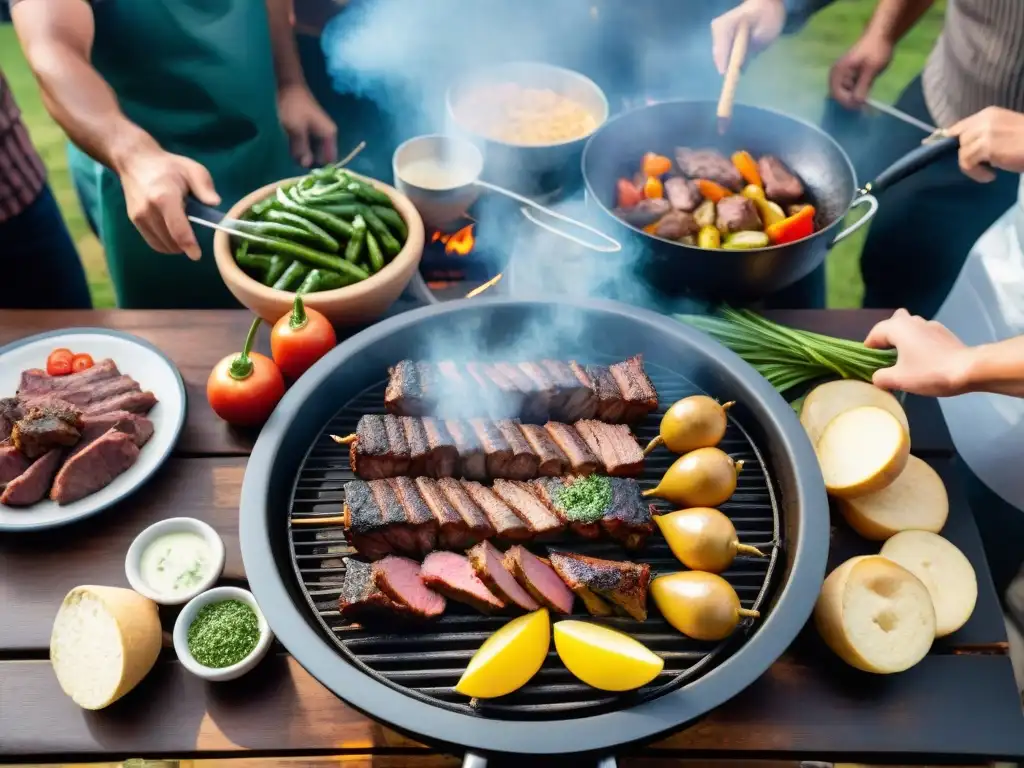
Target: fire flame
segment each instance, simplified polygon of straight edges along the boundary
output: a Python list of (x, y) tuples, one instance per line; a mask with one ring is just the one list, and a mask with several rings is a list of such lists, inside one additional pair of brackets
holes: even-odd
[(431, 238), (431, 242), (441, 242), (445, 247), (445, 253), (449, 255), (457, 255), (464, 256), (469, 254), (473, 249), (475, 245), (474, 226), (476, 226), (472, 223), (451, 234), (445, 234), (439, 231), (435, 231)]

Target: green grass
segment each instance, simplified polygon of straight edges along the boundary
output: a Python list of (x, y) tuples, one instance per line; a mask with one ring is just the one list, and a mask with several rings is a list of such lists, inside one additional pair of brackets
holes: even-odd
[[(799, 34), (783, 40), (755, 61), (741, 82), (738, 100), (757, 104), (769, 93), (777, 100), (783, 94), (787, 110), (813, 121), (820, 119), (830, 65), (857, 39), (876, 4), (875, 0), (841, 0), (817, 15)], [(10, 25), (0, 25), (0, 66), (9, 81), (38, 150), (49, 170), (51, 183), (87, 270), (92, 296), (97, 307), (113, 307), (114, 297), (100, 245), (92, 235), (78, 205), (68, 172), (63, 133), (46, 112)], [(945, 1), (940, 0), (900, 45), (894, 63), (880, 79), (872, 95), (890, 103), (913, 77), (919, 73), (941, 27)], [(828, 261), (828, 302), (831, 307), (859, 307), (863, 291), (857, 262), (864, 238), (860, 233), (833, 250)]]

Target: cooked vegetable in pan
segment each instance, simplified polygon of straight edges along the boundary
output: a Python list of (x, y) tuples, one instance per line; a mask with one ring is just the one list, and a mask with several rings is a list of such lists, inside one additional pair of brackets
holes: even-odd
[(302, 294), (336, 289), (361, 281), (384, 268), (401, 250), (408, 234), (407, 225), (387, 195), (364, 181), (340, 169), (326, 167), (315, 170), (296, 182), (280, 185), (274, 194), (254, 205), (237, 225), (239, 229), (272, 240), (273, 244), (245, 241), (236, 244), (235, 260), (255, 280), (273, 288)]
[(715, 150), (677, 148), (674, 160), (651, 152), (644, 155), (635, 177), (618, 179), (615, 213), (626, 222), (658, 237), (706, 249), (745, 250), (795, 242), (814, 233), (815, 208), (804, 199), (804, 184), (777, 158), (767, 155), (756, 160), (748, 151), (737, 151), (729, 158)]

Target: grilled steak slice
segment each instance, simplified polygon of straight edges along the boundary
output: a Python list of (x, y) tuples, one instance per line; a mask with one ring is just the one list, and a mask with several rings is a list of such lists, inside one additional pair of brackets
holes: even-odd
[(654, 223), (672, 210), (670, 202), (661, 198), (654, 199), (643, 199), (634, 206), (627, 208), (618, 207), (614, 209), (615, 215), (637, 228), (644, 228)]
[(505, 602), (492, 593), (476, 574), (468, 559), (458, 553), (437, 551), (428, 555), (423, 563), (420, 574), (424, 582), (428, 587), (449, 599), (464, 603), (483, 613), (487, 614), (504, 609)]
[(511, 463), (513, 454), (511, 449), (495, 422), (484, 419), (471, 419), (469, 423), (477, 438), (486, 457), (486, 476), (492, 478), (502, 478), (510, 476)]
[(692, 181), (683, 177), (675, 176), (664, 181), (664, 193), (672, 208), (680, 211), (691, 212), (699, 206), (703, 198), (696, 184)]
[(683, 174), (692, 179), (709, 179), (738, 193), (743, 187), (744, 182), (741, 175), (730, 160), (718, 151), (711, 149), (703, 149), (695, 150), (688, 148), (682, 147), (676, 149), (676, 162)]
[(587, 539), (598, 539), (601, 533), (600, 521), (581, 516), (581, 512), (572, 508), (566, 503), (563, 491), (574, 481), (563, 478), (542, 478), (530, 484), (532, 490), (565, 525), (578, 535)]
[(390, 454), (392, 458), (392, 469), (395, 475), (403, 475), (409, 471), (410, 459), (410, 449), (405, 434), (405, 430), (402, 418), (389, 414), (383, 416), (385, 430)]
[(65, 462), (55, 477), (50, 494), (52, 500), (61, 505), (72, 503), (96, 492), (107, 486), (136, 463), (140, 454), (132, 436), (115, 430), (110, 430)]
[(462, 550), (476, 543), (477, 539), (470, 530), (468, 525), (453, 505), (448, 500), (443, 491), (438, 485), (435, 479), (420, 477), (415, 480), (416, 487), (433, 516), (438, 527), (437, 540), (438, 546), (443, 549)]
[(53, 478), (61, 462), (63, 455), (63, 449), (55, 448), (36, 460), (23, 472), (17, 477), (8, 482), (3, 492), (0, 496), (0, 504), (11, 506), (30, 506), (42, 500), (50, 489)]
[(476, 482), (470, 481), (463, 481), (462, 486), (468, 495), (479, 508), (484, 512), (499, 538), (511, 541), (521, 541), (530, 539), (532, 535), (531, 530), (515, 512), (490, 489)]
[(375, 584), (372, 565), (352, 558), (342, 558), (345, 565), (345, 575), (339, 602), (339, 607), (342, 617), (358, 622), (383, 618), (403, 618), (412, 615), (410, 611), (384, 594)]
[(742, 231), (753, 231), (762, 229), (761, 220), (756, 208), (751, 200), (741, 195), (734, 195), (724, 198), (717, 203), (717, 225), (720, 230), (731, 233)]
[(547, 432), (558, 447), (566, 456), (574, 474), (583, 475), (592, 474), (597, 470), (599, 463), (597, 458), (589, 448), (581, 437), (571, 425), (554, 422), (549, 422), (544, 426)]
[(53, 394), (94, 386), (99, 382), (120, 376), (120, 372), (112, 359), (104, 359), (97, 362), (90, 368), (80, 372), (64, 376), (51, 377), (45, 371), (38, 369), (30, 369), (22, 372), (17, 394), (23, 396)]
[(574, 363), (568, 363), (552, 360), (543, 360), (540, 364), (549, 376), (554, 386), (555, 394), (551, 399), (550, 416), (552, 420), (572, 421), (582, 417), (575, 415), (589, 408), (594, 395), (589, 388), (588, 383), (580, 380), (574, 371)]
[(429, 445), (425, 429), (420, 417), (400, 417), (406, 442), (409, 448), (409, 467), (404, 473), (414, 477), (425, 475), (429, 451)]
[(11, 436), (11, 432), (16, 422), (23, 417), (24, 414), (17, 398), (5, 398), (0, 400), (0, 441), (5, 441)]
[(630, 478), (610, 478), (612, 490), (612, 502), (610, 508), (603, 516), (601, 522), (602, 527), (609, 536), (622, 542), (627, 549), (634, 550), (641, 549), (654, 529), (651, 507), (641, 495), (641, 490), (637, 482)]
[(114, 396), (102, 401), (93, 403), (84, 409), (85, 415), (97, 415), (117, 411), (125, 411), (145, 415), (158, 403), (157, 398), (152, 392), (145, 391), (141, 392), (130, 392)]
[(353, 472), (363, 479), (372, 480), (393, 476), (395, 472), (395, 458), (391, 451), (383, 415), (364, 415), (357, 421), (356, 440), (349, 444), (349, 459)]
[(627, 405), (615, 379), (612, 375), (609, 367), (600, 365), (589, 365), (586, 369), (591, 379), (598, 403), (594, 418), (610, 423), (618, 423), (624, 420), (627, 410)]
[(497, 533), (488, 516), (467, 491), (466, 486), (473, 484), (465, 481), (461, 482), (451, 478), (445, 478), (437, 480), (437, 486), (448, 502), (462, 518), (474, 542), (492, 537)]
[(60, 401), (54, 401), (44, 405), (30, 407), (23, 417), (15, 423), (11, 433), (11, 441), (29, 459), (39, 458), (53, 448), (73, 446), (81, 438), (82, 412)]
[(397, 415), (416, 416), (429, 412), (430, 403), (424, 380), (429, 375), (428, 369), (410, 360), (402, 360), (389, 370), (389, 379), (385, 392), (385, 406), (389, 412)]
[(453, 439), (459, 457), (458, 472), (462, 477), (474, 480), (481, 480), (487, 478), (486, 454), (476, 433), (468, 421), (444, 421), (446, 428)]
[(465, 364), (465, 369), (472, 384), (472, 397), (466, 404), (469, 415), (485, 414), (495, 419), (508, 418), (517, 415), (521, 397), (517, 390), (506, 392), (490, 375), (487, 364), (473, 362)]
[(391, 486), (405, 510), (405, 516), (416, 540), (418, 552), (423, 555), (435, 550), (437, 541), (438, 523), (431, 509), (422, 496), (414, 480), (408, 477), (397, 477), (387, 481)]
[(504, 565), (514, 576), (517, 582), (527, 590), (534, 600), (555, 612), (567, 615), (571, 613), (573, 605), (573, 594), (555, 572), (552, 567), (520, 545), (515, 545), (509, 549), (504, 558)]
[(607, 424), (603, 422), (591, 420), (582, 420), (574, 425), (576, 430), (603, 465), (607, 474), (615, 476), (638, 476), (642, 470), (644, 459), (643, 454), (629, 427), (624, 424)]
[(539, 458), (533, 451), (521, 429), (518, 420), (503, 420), (497, 422), (496, 426), (507, 443), (512, 454), (505, 477), (518, 480), (526, 480), (535, 478), (538, 474)]
[(529, 398), (530, 404), (531, 419), (540, 422), (548, 420), (553, 400), (558, 394), (555, 384), (542, 365), (535, 362), (520, 362), (514, 366), (529, 380), (531, 386)]
[(765, 190), (765, 195), (771, 200), (783, 205), (798, 202), (804, 195), (804, 188), (801, 182), (778, 158), (769, 155), (761, 157), (758, 161), (758, 168)]
[(494, 493), (506, 503), (526, 524), (534, 536), (538, 538), (549, 537), (562, 531), (565, 527), (561, 520), (548, 509), (531, 491), (528, 483), (499, 479), (494, 481), (493, 488)]
[(568, 470), (569, 462), (566, 456), (558, 447), (544, 428), (538, 425), (530, 424), (520, 424), (519, 427), (533, 452), (538, 457), (538, 465), (535, 475), (554, 477), (562, 475)]
[(422, 618), (433, 618), (441, 615), (444, 611), (446, 603), (444, 597), (427, 587), (421, 575), (420, 565), (415, 561), (402, 557), (390, 555), (374, 563), (373, 574), (375, 586), (391, 599), (415, 615)]
[(343, 507), (345, 532), (347, 540), (361, 554), (371, 560), (377, 560), (392, 553), (393, 548), (384, 534), (385, 529), (384, 516), (371, 490), (369, 483), (361, 480), (355, 480), (344, 484), (345, 498)]
[(430, 417), (421, 419), (429, 450), (426, 460), (425, 471), (426, 476), (437, 478), (453, 476), (458, 467), (459, 456), (454, 439), (449, 433), (443, 421)]
[(0, 445), (0, 491), (6, 486), (6, 484), (15, 479), (28, 469), (30, 462), (12, 443), (5, 445)]
[(475, 573), (491, 592), (508, 605), (527, 611), (535, 610), (540, 607), (538, 603), (516, 580), (503, 563), (503, 554), (489, 542), (483, 541), (465, 553)]
[(473, 365), (494, 384), (500, 394), (500, 398), (496, 407), (492, 412), (496, 414), (495, 418), (514, 418), (525, 412), (529, 407), (527, 393), (520, 389), (515, 379), (509, 376), (502, 368), (500, 364), (486, 364), (478, 363)]
[(81, 434), (81, 438), (68, 455), (69, 460), (85, 449), (102, 436), (112, 430), (129, 435), (137, 447), (141, 449), (152, 436), (154, 429), (152, 422), (146, 417), (126, 412), (114, 412), (114, 413), (88, 417), (83, 418), (84, 425)]
[(543, 420), (547, 418), (549, 392), (544, 381), (538, 382), (517, 364), (505, 362), (498, 362), (491, 365), (492, 371), (511, 383), (520, 394), (520, 410), (516, 415), (528, 420)]
[(92, 383), (89, 387), (63, 390), (59, 394), (60, 399), (78, 408), (85, 409), (92, 405), (101, 403), (120, 395), (141, 392), (141, 387), (134, 379), (128, 376), (123, 375)]
[(569, 588), (574, 594), (580, 598), (589, 614), (598, 617), (607, 617), (614, 616), (616, 612), (612, 605), (589, 588), (586, 584), (575, 577), (573, 569), (575, 564), (570, 561), (563, 562), (559, 553), (553, 553), (547, 561), (559, 577)]
[(552, 553), (550, 559), (552, 565), (564, 582), (575, 591), (576, 586), (582, 586), (611, 603), (619, 611), (639, 621), (646, 621), (647, 613), (646, 601), (650, 577), (650, 566), (646, 564), (605, 560), (571, 553)]
[(658, 408), (658, 397), (656, 389), (645, 371), (641, 354), (611, 365), (609, 369), (626, 404), (625, 422), (631, 423), (641, 420)]
[(370, 490), (382, 514), (383, 526), (383, 535), (395, 552), (415, 557), (420, 555), (419, 541), (414, 528), (409, 521), (408, 514), (393, 486), (388, 480), (375, 480), (369, 482)]

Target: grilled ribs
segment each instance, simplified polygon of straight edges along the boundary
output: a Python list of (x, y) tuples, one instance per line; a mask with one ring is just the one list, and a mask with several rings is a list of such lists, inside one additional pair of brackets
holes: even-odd
[(657, 408), (657, 392), (644, 370), (642, 358), (638, 355), (610, 366), (582, 366), (574, 361), (543, 360), (535, 362), (457, 363), (449, 360), (433, 364), (403, 360), (390, 369), (384, 401), (388, 411), (400, 416), (421, 416), (433, 414), (442, 418), (465, 418), (487, 416), (496, 420), (520, 418), (533, 422), (549, 420), (569, 422), (593, 418), (616, 423), (633, 423)]
[(568, 528), (588, 538), (596, 538), (602, 531), (632, 549), (641, 547), (654, 528), (649, 505), (644, 502), (635, 479), (608, 478), (607, 504), (596, 510), (574, 508), (573, 495), (564, 493), (578, 478), (547, 478), (530, 482), (498, 480), (492, 489), (474, 481), (422, 478), (352, 480), (345, 485), (344, 522), (348, 542), (366, 558), (375, 561), (392, 554), (421, 557), (435, 550), (462, 550), (488, 538), (513, 543), (552, 537)]
[(387, 415), (363, 415), (358, 422), (355, 440), (349, 444), (350, 465), (361, 479), (372, 480), (398, 476), (459, 477), (475, 480), (491, 478), (522, 480), (566, 474), (588, 475), (596, 472), (618, 476), (636, 476), (642, 472), (644, 457), (628, 426), (581, 419), (574, 425), (550, 422), (543, 426), (523, 424), (516, 420), (471, 419), (465, 422), (430, 418), (402, 417)]
[(622, 613), (642, 622), (647, 618), (646, 600), (650, 579), (650, 566), (643, 563), (605, 560), (576, 554), (555, 552), (550, 555), (550, 563), (565, 584), (583, 600), (589, 612), (596, 616), (607, 616), (615, 612)]

